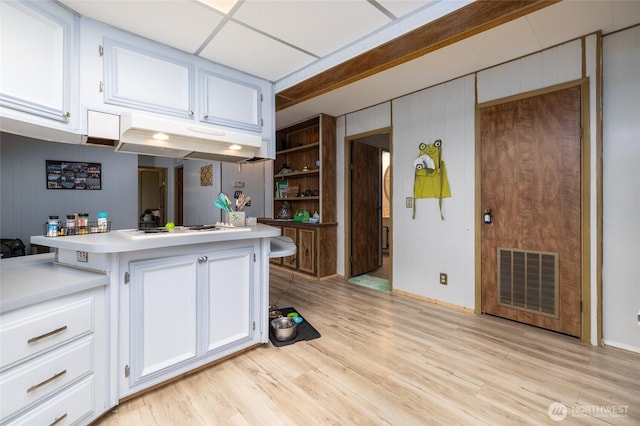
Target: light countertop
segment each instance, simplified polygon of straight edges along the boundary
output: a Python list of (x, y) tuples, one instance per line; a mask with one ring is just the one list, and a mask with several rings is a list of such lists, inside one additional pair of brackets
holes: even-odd
[(3, 259), (0, 264), (0, 314), (55, 298), (109, 284), (109, 279), (108, 275), (75, 269), (54, 264), (54, 253), (32, 255)]
[(92, 253), (118, 253), (177, 246), (226, 241), (234, 241), (247, 239), (266, 238), (280, 235), (280, 229), (263, 224), (240, 228), (190, 232), (182, 232), (178, 229), (174, 232), (169, 233), (137, 235), (133, 230), (113, 230), (109, 232), (83, 235), (54, 237), (32, 236), (30, 243), (57, 248), (81, 251)]

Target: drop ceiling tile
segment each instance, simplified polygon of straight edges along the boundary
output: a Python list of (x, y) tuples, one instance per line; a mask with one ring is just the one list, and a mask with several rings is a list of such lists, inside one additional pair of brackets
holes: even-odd
[(612, 4), (612, 26), (603, 28), (605, 34), (620, 28), (625, 28), (640, 23), (640, 1), (614, 1)]
[(150, 0), (130, 0), (117, 2), (104, 0), (60, 0), (61, 3), (83, 15), (110, 25), (193, 54), (206, 40), (224, 16), (221, 12), (216, 11), (200, 2), (180, 0), (168, 0), (164, 1)]
[(242, 4), (233, 18), (261, 31), (272, 35), (276, 38), (286, 42), (316, 56), (323, 56), (339, 49), (373, 32), (391, 22), (391, 19), (365, 0), (340, 1), (324, 0), (309, 0), (307, 1), (248, 1)]
[(399, 18), (418, 9), (423, 7), (429, 4), (436, 3), (439, 1), (433, 0), (377, 0), (378, 3), (390, 12), (396, 17)]
[(222, 29), (202, 51), (199, 55), (206, 59), (273, 81), (280, 79), (292, 71), (305, 66), (315, 60), (316, 58), (234, 22), (229, 22)]
[[(550, 13), (549, 8), (545, 8), (526, 16), (535, 32), (538, 39), (540, 40), (541, 48), (545, 48), (553, 45), (559, 40), (567, 40), (575, 37), (579, 37), (589, 33), (595, 28), (602, 28), (604, 23), (606, 27), (611, 27), (611, 13), (612, 3), (609, 1), (572, 1), (568, 2), (561, 2), (553, 6), (553, 13)], [(569, 21), (572, 25), (566, 25)]]

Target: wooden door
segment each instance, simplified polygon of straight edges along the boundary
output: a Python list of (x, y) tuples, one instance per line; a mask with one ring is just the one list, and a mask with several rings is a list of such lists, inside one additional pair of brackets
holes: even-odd
[(299, 249), (298, 256), (298, 269), (303, 272), (315, 274), (316, 270), (315, 265), (315, 230), (309, 229), (304, 229), (300, 228), (298, 231), (298, 245)]
[(175, 200), (174, 215), (174, 225), (184, 225), (184, 166), (179, 166), (174, 169), (175, 181), (174, 196)]
[[(282, 227), (282, 234), (283, 236), (291, 238), (296, 246), (298, 245), (297, 229), (293, 227)], [(297, 258), (299, 255), (299, 250), (295, 255), (287, 256), (282, 259), (282, 265), (295, 269), (297, 269)]]
[(581, 90), (579, 86), (518, 100), (481, 108), (481, 205), (484, 213), (489, 208), (493, 222), (481, 224), (481, 296), (483, 312), (496, 315), (575, 336), (580, 336), (581, 322)]
[(353, 140), (351, 147), (351, 270), (351, 276), (357, 276), (376, 269), (381, 266), (381, 157), (379, 148)]

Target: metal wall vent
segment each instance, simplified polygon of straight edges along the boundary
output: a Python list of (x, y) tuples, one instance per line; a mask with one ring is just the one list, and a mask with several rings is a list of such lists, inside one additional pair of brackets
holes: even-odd
[(554, 317), (558, 317), (558, 253), (498, 248), (497, 261), (498, 305), (511, 308)]

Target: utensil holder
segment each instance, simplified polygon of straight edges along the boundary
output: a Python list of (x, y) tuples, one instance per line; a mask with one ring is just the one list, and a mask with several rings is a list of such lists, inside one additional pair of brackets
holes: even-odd
[(245, 225), (245, 219), (246, 219), (244, 211), (236, 212), (231, 211), (233, 212), (225, 212), (225, 220), (224, 218), (225, 223), (228, 223), (234, 226), (240, 227), (244, 227)]

